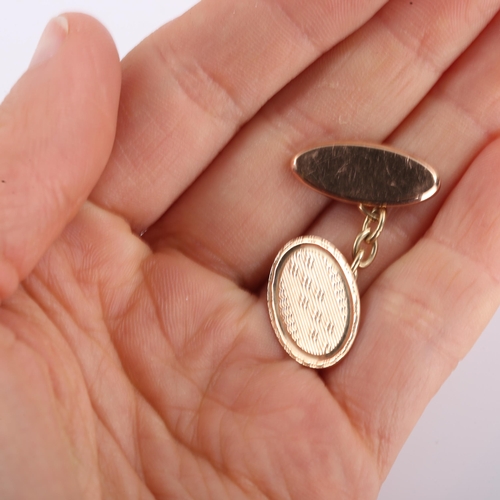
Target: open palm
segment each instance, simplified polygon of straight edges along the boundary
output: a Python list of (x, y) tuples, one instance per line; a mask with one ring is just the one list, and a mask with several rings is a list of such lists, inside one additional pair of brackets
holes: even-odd
[[(84, 15), (67, 15), (70, 31), (53, 57), (29, 69), (3, 104), (0, 113), (1, 233), (0, 290), (4, 298), (0, 312), (0, 495), (1, 499), (136, 498), (291, 498), (295, 499), (374, 498), (397, 454), (428, 401), (472, 345), (500, 303), (500, 204), (500, 141), (500, 69), (500, 0), (336, 1), (205, 1), (143, 42), (120, 65), (111, 40), (99, 24)], [(315, 234), (331, 240), (347, 257), (363, 219), (355, 207), (329, 201), (295, 181), (289, 170), (290, 157), (307, 147), (339, 140), (384, 141), (432, 164), (441, 175), (442, 189), (435, 199), (418, 206), (390, 210), (376, 262), (358, 275), (363, 317), (354, 347), (342, 363), (320, 373), (300, 366), (284, 353), (273, 333), (267, 313), (265, 286), (274, 255), (286, 241), (301, 234)]]

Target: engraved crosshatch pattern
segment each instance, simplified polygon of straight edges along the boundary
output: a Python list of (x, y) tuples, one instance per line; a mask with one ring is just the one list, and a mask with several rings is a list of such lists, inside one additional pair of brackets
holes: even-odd
[(333, 259), (317, 246), (304, 246), (291, 252), (281, 271), (278, 290), (279, 298), (279, 313), (283, 325), (298, 347), (310, 354), (318, 356), (325, 355), (336, 349), (343, 341), (349, 325), (349, 314), (345, 286), (341, 270)]
[(325, 239), (310, 235), (296, 238), (288, 242), (279, 252), (272, 266), (269, 278), (267, 298), (271, 323), (279, 341), (287, 353), (298, 362), (311, 368), (320, 369), (332, 366), (343, 358), (350, 349), (356, 336), (359, 324), (360, 304), (355, 275), (347, 261), (338, 249)]

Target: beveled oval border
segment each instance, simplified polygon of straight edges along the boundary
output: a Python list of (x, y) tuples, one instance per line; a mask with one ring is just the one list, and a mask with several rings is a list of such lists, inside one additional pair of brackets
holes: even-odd
[[(299, 363), (310, 368), (320, 369), (332, 366), (343, 358), (350, 349), (355, 339), (359, 325), (360, 309), (360, 299), (355, 277), (350, 266), (340, 251), (327, 240), (316, 236), (308, 235), (291, 240), (280, 250), (275, 259), (271, 269), (268, 283), (267, 298), (269, 314), (274, 331), (281, 345), (290, 356)], [(276, 306), (277, 292), (277, 277), (287, 254), (298, 247), (307, 245), (315, 245), (328, 252), (338, 264), (343, 273), (350, 292), (349, 297), (351, 314), (349, 320), (348, 332), (344, 341), (339, 348), (326, 355), (321, 356), (313, 355), (302, 350), (281, 326)]]

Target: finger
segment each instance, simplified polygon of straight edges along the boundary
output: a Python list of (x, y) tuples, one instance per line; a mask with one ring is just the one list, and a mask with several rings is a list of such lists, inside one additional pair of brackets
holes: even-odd
[(468, 3), (458, 10), (454, 1), (434, 2), (429, 0), (412, 4), (396, 0), (386, 6), (358, 32), (332, 51), (286, 89), (260, 113), (256, 120), (246, 127), (209, 169), (144, 237), (157, 250), (173, 246), (212, 269), (252, 289), (265, 281), (272, 260), (280, 246), (288, 239), (301, 233), (328, 202), (325, 198), (304, 187), (290, 175), (289, 164), (293, 154), (311, 145), (345, 139), (381, 141), (394, 130), (436, 82), (441, 74), (476, 36), (498, 8), (498, 0), (488, 2), (480, 13), (476, 4)]
[[(441, 178), (442, 187), (435, 199), (417, 206), (388, 209), (385, 228), (379, 240), (379, 251), (373, 264), (358, 274), (358, 287), (363, 294), (380, 272), (411, 248), (430, 225), (440, 207), (476, 155), (500, 131), (500, 69), (497, 63), (500, 56), (500, 15), (497, 15), (476, 41), (452, 67), (425, 99), (387, 141), (388, 144), (425, 160), (436, 168)], [(331, 241), (349, 258), (355, 236), (360, 230), (363, 217), (355, 207), (340, 203), (330, 205), (305, 232), (323, 237)]]
[(113, 42), (103, 27), (94, 20), (84, 15), (68, 14), (49, 23), (30, 67), (15, 86), (0, 107), (0, 299), (9, 294), (30, 271), (47, 248), (74, 215), (88, 195), (103, 169), (111, 150), (115, 129), (120, 80), (119, 62)]
[(500, 250), (500, 213), (497, 201), (500, 196), (500, 170), (498, 166), (500, 142), (497, 138), (478, 156), (444, 205), (429, 231), (419, 243), (377, 279), (363, 298), (364, 319), (355, 346), (347, 359), (336, 368), (326, 372), (325, 379), (330, 391), (341, 403), (377, 457), (382, 477), (386, 475), (398, 452), (426, 405), (460, 360), (465, 356), (500, 304), (500, 265), (497, 257)]
[(261, 0), (249, 2), (207, 0), (200, 3), (182, 17), (160, 29), (127, 56), (123, 63), (123, 85), (116, 145), (110, 162), (92, 195), (92, 200), (127, 219), (138, 232), (157, 219), (213, 159), (238, 129), (276, 92), (321, 54), (366, 21), (386, 0), (317, 1), (312, 8), (300, 0)]

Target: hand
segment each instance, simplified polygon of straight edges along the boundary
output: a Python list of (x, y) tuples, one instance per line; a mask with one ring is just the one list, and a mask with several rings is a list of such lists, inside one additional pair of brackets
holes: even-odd
[[(374, 499), (400, 448), (429, 400), (474, 342), (500, 303), (500, 204), (500, 168), (498, 61), (500, 54), (500, 0), (479, 0), (458, 4), (453, 0), (327, 2), (244, 2), (207, 0), (149, 37), (124, 60), (119, 112), (120, 65), (112, 42), (101, 26), (87, 16), (69, 15), (52, 24), (52, 36), (0, 108), (1, 241), (0, 290), (3, 300), (0, 316), (0, 498), (179, 498)], [(265, 298), (266, 279), (275, 254), (286, 241), (301, 234), (317, 234), (333, 242), (347, 257), (362, 220), (355, 207), (334, 203), (304, 187), (289, 174), (289, 159), (299, 150), (336, 140), (384, 141), (432, 164), (441, 175), (442, 189), (434, 199), (418, 206), (390, 210), (375, 264), (359, 273), (363, 320), (353, 349), (341, 363), (320, 373), (297, 365), (280, 347), (270, 326)]]

